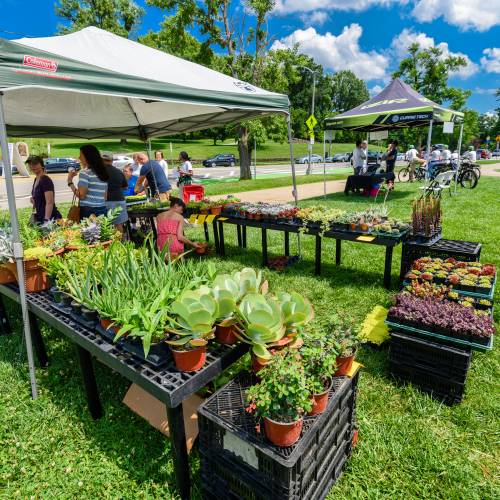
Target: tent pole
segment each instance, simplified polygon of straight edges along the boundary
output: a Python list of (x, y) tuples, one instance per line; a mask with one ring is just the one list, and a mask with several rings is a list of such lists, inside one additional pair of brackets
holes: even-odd
[(327, 192), (326, 191), (326, 141), (324, 131), (323, 134), (323, 171), (324, 177), (323, 181), (324, 185), (324, 199), (326, 199)]
[(459, 136), (457, 151), (458, 152), (457, 165), (455, 176), (455, 195), (457, 191), (458, 177), (458, 176), (461, 164), (461, 152), (463, 133), (464, 122), (462, 120), (460, 129)]
[(432, 135), (433, 123), (433, 119), (431, 119), (429, 125), (427, 140), (426, 161), (427, 159), (427, 179), (429, 176), (429, 169), (430, 155), (430, 151)]
[(14, 257), (16, 261), (23, 324), (30, 378), (32, 398), (36, 399), (38, 395), (33, 353), (32, 341), (30, 329), (28, 308), (26, 299), (25, 278), (23, 259), (23, 249), (20, 236), (15, 197), (11, 168), (11, 160), (9, 156), (9, 152), (7, 139), (6, 124), (3, 106), (3, 93), (0, 92), (0, 142), (4, 167), (3, 169), (5, 180), (12, 231)]
[[(287, 116), (288, 138), (289, 142), (291, 167), (293, 188), (293, 194), (296, 207), (298, 204), (298, 196), (296, 178), (295, 164), (294, 157), (293, 144), (291, 122), (291, 117), (289, 112)], [(298, 254), (301, 255), (301, 246), (300, 233), (297, 233)]]

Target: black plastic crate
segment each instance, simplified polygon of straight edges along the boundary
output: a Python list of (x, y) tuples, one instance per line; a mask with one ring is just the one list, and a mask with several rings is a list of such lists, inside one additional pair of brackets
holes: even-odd
[(402, 333), (392, 332), (390, 341), (389, 352), (389, 356), (390, 362), (399, 365), (415, 367), (421, 370), (425, 370), (431, 375), (435, 375), (459, 383), (465, 383), (472, 356), (471, 348), (467, 348), (461, 349), (457, 347), (451, 347), (428, 340)]
[(327, 410), (322, 414), (315, 417), (305, 417), (301, 440), (286, 449), (274, 446), (266, 438), (263, 429), (261, 433), (256, 432), (256, 418), (247, 412), (246, 392), (255, 381), (254, 375), (241, 374), (206, 401), (199, 409), (199, 445), (201, 461), (202, 488), (204, 498), (219, 498), (260, 500), (267, 499), (318, 499), (323, 498), (341, 473), (345, 463), (351, 453), (358, 374), (352, 379), (345, 377), (335, 377)]
[(400, 273), (400, 279), (403, 280), (405, 275), (411, 268), (413, 262), (419, 258), (427, 256), (432, 257), (447, 258), (452, 257), (461, 261), (479, 261), (481, 252), (481, 244), (476, 242), (470, 242), (458, 240), (451, 240), (442, 239), (431, 245), (427, 245), (409, 242), (403, 242)]
[(421, 367), (402, 364), (390, 360), (389, 366), (391, 375), (397, 380), (414, 385), (424, 392), (431, 395), (434, 398), (450, 406), (460, 403), (462, 401), (465, 389), (465, 383), (459, 383), (432, 373), (426, 369)]

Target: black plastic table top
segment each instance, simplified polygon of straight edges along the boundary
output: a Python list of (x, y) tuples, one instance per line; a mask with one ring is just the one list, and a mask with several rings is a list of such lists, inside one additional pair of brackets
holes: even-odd
[[(407, 236), (407, 232), (397, 238), (386, 237), (365, 232), (355, 231), (330, 230), (322, 233), (321, 236), (340, 240), (353, 241), (360, 243), (365, 243), (386, 246), (395, 246), (402, 242)], [(299, 233), (302, 226), (297, 224), (281, 223), (243, 218), (237, 218), (229, 216), (223, 214), (221, 217), (226, 220), (215, 219), (220, 222), (270, 230), (282, 231)], [(321, 233), (321, 229), (309, 228), (302, 234), (317, 236)], [(372, 241), (365, 241), (357, 239), (361, 236), (374, 237)]]
[[(52, 301), (48, 294), (43, 293), (31, 293), (27, 295), (28, 307), (31, 312), (93, 355), (101, 362), (150, 393), (169, 407), (175, 407), (192, 394), (199, 390), (248, 351), (246, 344), (239, 343), (233, 346), (228, 346), (215, 343), (209, 345), (207, 352), (207, 360), (205, 365), (201, 370), (191, 373), (180, 372), (174, 367), (173, 362), (160, 369), (156, 369), (144, 361), (139, 360), (119, 345), (112, 344), (105, 340), (95, 330), (84, 327), (58, 311), (52, 305)], [(0, 293), (19, 303), (20, 299), (17, 287), (0, 285)]]
[(481, 248), (481, 243), (458, 240), (454, 240), (440, 239), (431, 245), (427, 246), (416, 243), (410, 241), (404, 244), (412, 246), (420, 246), (424, 247), (429, 250), (438, 251), (459, 253), (463, 253), (467, 254), (474, 255), (478, 254)]

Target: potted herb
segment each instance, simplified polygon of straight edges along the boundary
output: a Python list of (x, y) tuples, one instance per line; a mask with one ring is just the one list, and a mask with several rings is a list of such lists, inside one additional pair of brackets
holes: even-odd
[(257, 417), (263, 418), (265, 434), (274, 445), (281, 447), (291, 446), (299, 440), (302, 430), (304, 413), (311, 411), (312, 407), (306, 372), (298, 356), (285, 352), (274, 357), (272, 363), (262, 369), (259, 374), (261, 381), (248, 390), (249, 411), (254, 411)]
[(171, 304), (171, 310), (170, 325), (167, 330), (176, 337), (172, 340), (165, 341), (170, 345), (176, 366), (178, 370), (188, 372), (196, 371), (202, 368), (206, 359), (206, 346), (208, 342), (214, 335), (214, 327), (218, 314), (218, 306), (208, 287), (204, 286), (196, 290), (183, 292), (179, 298)]
[(332, 386), (332, 378), (336, 370), (337, 348), (335, 340), (332, 336), (325, 335), (325, 331), (318, 329), (310, 329), (305, 337), (305, 341), (300, 350), (300, 354), (308, 382), (309, 389), (312, 394), (313, 402), (309, 415), (315, 415), (324, 412), (327, 406), (329, 392)]
[(360, 343), (353, 331), (351, 327), (341, 327), (336, 333), (337, 348), (338, 354), (336, 359), (337, 369), (334, 376), (346, 376), (350, 371), (357, 353), (357, 350)]

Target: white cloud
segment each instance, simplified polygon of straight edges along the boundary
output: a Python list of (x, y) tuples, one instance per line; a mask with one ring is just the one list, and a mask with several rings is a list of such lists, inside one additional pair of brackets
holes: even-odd
[(298, 43), (301, 52), (314, 58), (317, 63), (322, 64), (325, 68), (335, 71), (346, 69), (352, 70), (358, 77), (367, 80), (374, 80), (384, 78), (390, 61), (386, 56), (374, 51), (363, 52), (359, 44), (359, 40), (363, 31), (360, 25), (354, 23), (349, 26), (345, 26), (341, 34), (336, 36), (329, 32), (323, 35), (319, 34), (315, 29), (311, 27), (304, 30), (299, 29), (280, 40), (275, 41), (271, 48), (276, 50), (292, 47)]
[(474, 94), (487, 95), (493, 95), (496, 93), (497, 89), (495, 88), (485, 88), (476, 87), (473, 91)]
[(301, 12), (310, 12), (323, 9), (324, 10), (355, 11), (359, 12), (375, 6), (389, 6), (395, 4), (407, 4), (409, 0), (277, 0), (274, 12), (280, 15), (286, 15)]
[(301, 15), (300, 17), (305, 26), (308, 27), (312, 25), (322, 26), (328, 19), (329, 15), (327, 12), (319, 10), (320, 11), (315, 11), (309, 14), (307, 13)]
[(488, 48), (483, 51), (484, 57), (482, 57), (480, 61), (482, 66), (485, 71), (492, 73), (500, 73), (500, 48)]
[(460, 56), (464, 58), (467, 64), (456, 72), (456, 75), (465, 78), (469, 77), (478, 72), (479, 66), (470, 59), (466, 54), (459, 52), (453, 52), (449, 50), (448, 42), (441, 42), (436, 44), (435, 40), (424, 33), (418, 33), (405, 27), (400, 34), (392, 40), (391, 47), (394, 51), (397, 58), (400, 59), (404, 58), (410, 45), (416, 42), (423, 48), (437, 47), (437, 48), (441, 49), (443, 58), (450, 56)]
[(372, 97), (380, 93), (383, 89), (384, 88), (379, 85), (376, 85), (370, 89), (369, 90), (370, 96)]
[(415, 0), (415, 5), (412, 14), (419, 22), (430, 22), (442, 16), (447, 23), (457, 26), (464, 30), (474, 29), (478, 31), (486, 31), (496, 25), (500, 24), (500, 0)]

